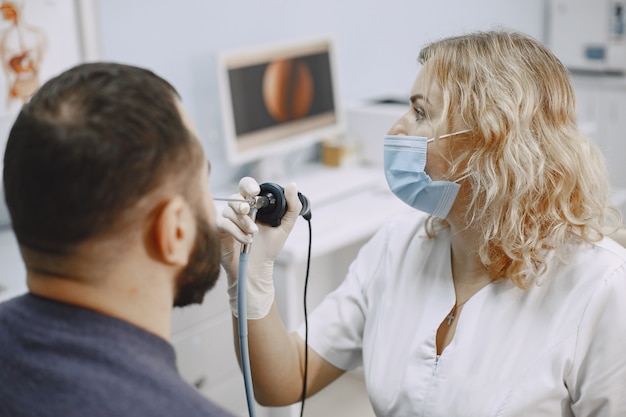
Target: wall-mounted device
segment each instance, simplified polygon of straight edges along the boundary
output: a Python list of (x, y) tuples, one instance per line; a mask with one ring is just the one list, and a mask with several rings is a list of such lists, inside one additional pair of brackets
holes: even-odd
[(549, 0), (548, 21), (548, 37), (547, 42), (552, 50), (568, 69), (582, 71), (612, 73), (626, 73), (626, 0)]

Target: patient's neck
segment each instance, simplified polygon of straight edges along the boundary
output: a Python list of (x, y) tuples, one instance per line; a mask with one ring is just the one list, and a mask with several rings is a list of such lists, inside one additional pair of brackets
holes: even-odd
[(147, 257), (141, 257), (119, 254), (117, 261), (104, 263), (94, 257), (88, 256), (65, 258), (65, 260), (48, 263), (36, 262), (23, 251), (27, 267), (27, 282), (29, 290), (35, 295), (88, 309), (129, 322), (164, 339), (169, 341), (171, 326), (171, 316), (174, 294), (172, 271), (161, 268)]

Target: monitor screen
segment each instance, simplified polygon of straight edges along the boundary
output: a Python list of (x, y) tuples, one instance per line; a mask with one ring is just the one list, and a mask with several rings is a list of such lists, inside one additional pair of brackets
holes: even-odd
[(322, 140), (328, 135), (339, 131), (340, 118), (334, 69), (332, 40), (328, 38), (285, 43), (278, 45), (256, 47), (246, 50), (222, 52), (218, 58), (218, 71), (225, 142), (230, 162), (236, 164), (258, 160), (273, 154), (281, 154)]

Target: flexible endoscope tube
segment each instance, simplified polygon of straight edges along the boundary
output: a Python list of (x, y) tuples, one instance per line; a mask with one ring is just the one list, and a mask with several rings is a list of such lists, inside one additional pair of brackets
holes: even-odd
[(251, 375), (248, 340), (247, 315), (246, 279), (249, 256), (249, 252), (240, 252), (238, 275), (238, 328), (239, 338), (240, 356), (249, 416), (255, 417), (254, 396)]
[[(240, 357), (249, 417), (256, 417), (254, 403), (255, 405), (254, 392), (252, 382), (250, 363), (248, 339), (247, 314), (247, 271), (251, 244), (242, 245), (239, 262), (237, 282), (238, 306), (238, 327), (239, 339)], [(253, 208), (249, 216), (255, 221), (257, 210)]]

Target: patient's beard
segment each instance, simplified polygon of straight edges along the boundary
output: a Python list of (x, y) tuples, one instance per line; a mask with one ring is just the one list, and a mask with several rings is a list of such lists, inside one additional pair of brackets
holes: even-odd
[(220, 274), (220, 242), (218, 234), (216, 230), (212, 230), (206, 219), (202, 216), (196, 215), (197, 230), (194, 248), (187, 265), (177, 278), (177, 285), (174, 306), (179, 307), (186, 306), (192, 304), (201, 304), (205, 295), (215, 284)]

